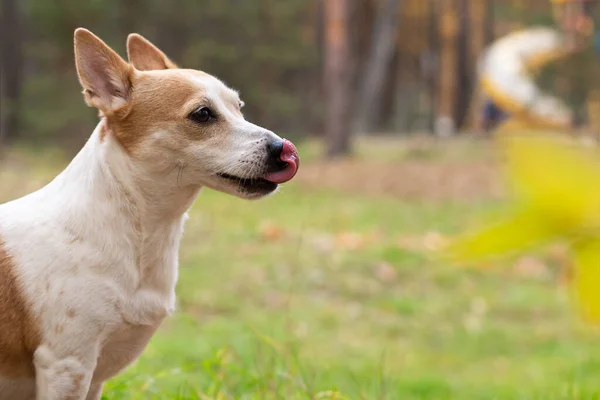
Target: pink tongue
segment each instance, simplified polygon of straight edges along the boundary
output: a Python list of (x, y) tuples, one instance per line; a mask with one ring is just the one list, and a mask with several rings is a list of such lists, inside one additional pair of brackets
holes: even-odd
[(269, 173), (263, 178), (266, 180), (275, 183), (284, 183), (290, 180), (294, 177), (297, 172), (299, 164), (300, 159), (296, 148), (293, 143), (286, 139), (284, 139), (283, 149), (280, 158), (280, 160), (287, 163), (286, 168), (280, 171)]

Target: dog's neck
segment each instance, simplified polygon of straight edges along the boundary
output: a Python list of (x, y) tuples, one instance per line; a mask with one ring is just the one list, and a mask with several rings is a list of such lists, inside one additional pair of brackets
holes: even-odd
[(175, 178), (149, 176), (136, 165), (112, 135), (99, 135), (105, 122), (101, 121), (84, 147), (67, 168), (48, 186), (48, 190), (58, 191), (58, 197), (62, 199), (61, 207), (68, 210), (70, 229), (85, 238), (93, 237), (102, 247), (115, 248), (115, 253), (127, 254), (127, 263), (135, 263), (139, 269), (141, 282), (157, 288), (168, 288), (175, 285), (176, 271), (169, 271), (177, 268), (177, 253), (186, 213), (200, 190), (198, 186), (179, 188)]

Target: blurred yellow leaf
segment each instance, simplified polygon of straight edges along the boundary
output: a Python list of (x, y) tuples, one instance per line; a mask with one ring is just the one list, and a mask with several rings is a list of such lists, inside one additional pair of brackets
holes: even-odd
[(599, 290), (600, 286), (600, 236), (589, 240), (583, 240), (579, 241), (574, 244), (576, 263), (576, 268), (574, 278), (574, 285), (575, 295), (577, 299), (584, 318), (593, 323), (600, 323), (600, 294)]
[(513, 254), (526, 250), (559, 236), (560, 232), (540, 218), (535, 214), (523, 212), (473, 234), (467, 235), (449, 244), (444, 250), (446, 255), (456, 261), (469, 263), (482, 261), (489, 258)]
[[(519, 254), (539, 245), (546, 244), (555, 239), (563, 239), (572, 244), (576, 258), (573, 288), (584, 317), (591, 322), (600, 323), (600, 227), (600, 156), (581, 149), (577, 149), (558, 139), (535, 135), (525, 137), (509, 137), (505, 139), (507, 176), (515, 191), (516, 197), (515, 212), (504, 220), (472, 234), (466, 235), (444, 248), (444, 254), (455, 261), (468, 263), (481, 261), (487, 258)], [(531, 272), (532, 263), (528, 263), (526, 272)]]
[(548, 225), (552, 225), (563, 232), (576, 232), (582, 229), (593, 229), (600, 232), (600, 162), (599, 155), (567, 145), (564, 140), (535, 135), (523, 137), (509, 137), (505, 139), (507, 154), (507, 173), (510, 181), (513, 185), (516, 195), (530, 207), (529, 215), (537, 214)]

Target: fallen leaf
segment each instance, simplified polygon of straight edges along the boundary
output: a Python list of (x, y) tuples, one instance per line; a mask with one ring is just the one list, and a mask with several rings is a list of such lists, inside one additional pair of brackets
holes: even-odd
[(483, 320), (481, 316), (475, 315), (467, 315), (464, 320), (463, 324), (466, 330), (471, 333), (478, 333), (482, 330), (483, 324)]
[(411, 236), (405, 235), (398, 238), (396, 242), (397, 247), (403, 250), (410, 251), (422, 251), (422, 242), (420, 237), (416, 236)]
[(365, 237), (359, 233), (351, 232), (343, 232), (338, 234), (336, 238), (336, 242), (337, 246), (343, 249), (350, 250), (359, 250), (365, 247)]
[(275, 241), (281, 239), (285, 234), (285, 230), (280, 226), (270, 221), (263, 223), (259, 228), (259, 233), (262, 238), (271, 241)]
[(513, 267), (513, 270), (516, 275), (525, 278), (542, 279), (548, 277), (549, 273), (549, 270), (546, 264), (539, 259), (535, 257), (529, 256), (525, 256), (518, 259)]
[(471, 306), (470, 304), (471, 312), (472, 314), (482, 316), (486, 314), (488, 309), (488, 305), (487, 301), (483, 298), (482, 297), (478, 297), (471, 300)]
[(399, 237), (396, 242), (397, 246), (402, 249), (409, 251), (419, 252), (428, 251), (436, 251), (442, 249), (448, 242), (447, 238), (438, 232), (431, 231), (419, 236), (415, 235), (407, 235)]
[(309, 240), (315, 250), (320, 253), (331, 253), (335, 248), (335, 239), (332, 235), (322, 234), (313, 234)]
[(427, 232), (423, 238), (423, 243), (425, 250), (432, 251), (436, 251), (444, 247), (448, 242), (448, 241), (443, 235), (438, 232)]
[(394, 281), (397, 277), (397, 272), (395, 268), (391, 264), (384, 262), (376, 263), (374, 267), (375, 274), (378, 279), (383, 282), (389, 282)]

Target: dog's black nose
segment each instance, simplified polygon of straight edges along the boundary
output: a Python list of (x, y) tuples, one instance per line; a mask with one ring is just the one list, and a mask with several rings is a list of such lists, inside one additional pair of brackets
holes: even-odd
[(275, 140), (268, 144), (268, 150), (271, 157), (276, 160), (279, 160), (281, 156), (284, 146), (284, 141), (282, 140)]

